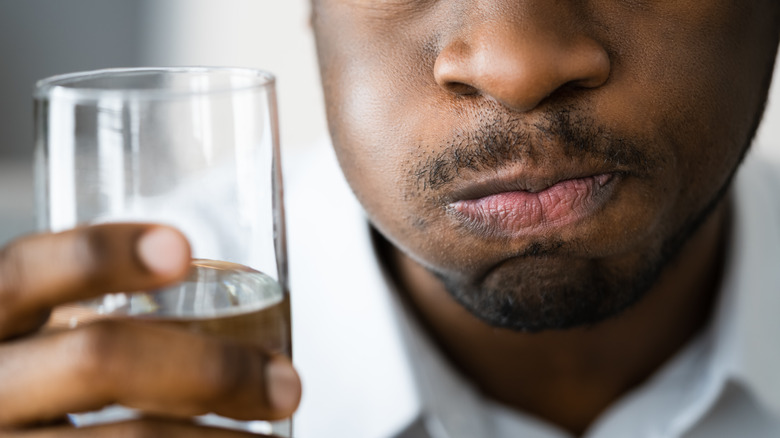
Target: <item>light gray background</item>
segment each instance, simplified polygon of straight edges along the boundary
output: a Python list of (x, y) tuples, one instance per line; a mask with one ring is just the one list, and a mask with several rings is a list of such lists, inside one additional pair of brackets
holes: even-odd
[[(300, 151), (326, 135), (313, 43), (308, 26), (308, 0), (0, 0), (0, 245), (16, 235), (34, 230), (31, 165), (33, 128), (31, 94), (35, 80), (54, 74), (106, 67), (152, 65), (226, 65), (264, 68), (277, 73), (283, 148)], [(759, 144), (780, 158), (780, 70), (778, 70), (770, 100), (770, 106), (759, 134)]]
[(300, 150), (326, 136), (319, 81), (308, 21), (308, 0), (0, 0), (0, 245), (17, 235), (35, 230), (31, 166), (33, 133), (32, 91), (36, 80), (55, 74), (100, 68), (151, 65), (218, 65), (255, 67), (269, 70), (277, 74), (282, 143), (287, 150)]

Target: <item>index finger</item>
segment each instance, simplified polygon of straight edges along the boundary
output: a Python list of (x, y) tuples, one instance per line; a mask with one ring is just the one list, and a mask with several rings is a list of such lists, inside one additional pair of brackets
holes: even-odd
[(189, 268), (190, 248), (184, 236), (173, 228), (161, 225), (125, 223), (121, 224), (105, 224), (79, 228), (59, 233), (34, 235), (15, 241), (0, 252), (0, 339), (16, 336), (35, 330), (43, 324), (52, 308), (62, 304), (97, 296), (105, 293), (154, 289), (183, 278)]

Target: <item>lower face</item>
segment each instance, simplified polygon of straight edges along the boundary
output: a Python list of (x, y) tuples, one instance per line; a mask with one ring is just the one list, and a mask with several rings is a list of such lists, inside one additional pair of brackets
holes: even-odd
[(512, 110), (483, 94), (458, 95), (436, 84), (433, 68), (444, 44), (479, 19), (495, 19), (497, 26), (534, 27), (523, 20), (537, 20), (531, 1), (479, 1), (464, 9), (460, 0), (314, 0), (314, 20), (331, 135), (344, 173), (372, 223), (393, 245), (441, 279), (453, 296), (475, 315), (496, 326), (533, 331), (593, 323), (613, 315), (639, 299), (651, 287), (667, 262), (717, 203), (750, 142), (763, 107), (776, 48), (775, 0), (715, 0), (597, 1), (556, 3), (568, 16), (581, 14), (579, 31), (603, 46), (610, 57), (609, 80), (595, 88), (560, 87), (530, 110)]

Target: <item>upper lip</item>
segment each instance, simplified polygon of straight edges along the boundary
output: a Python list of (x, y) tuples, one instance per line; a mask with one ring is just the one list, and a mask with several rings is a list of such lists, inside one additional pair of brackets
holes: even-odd
[(574, 165), (554, 168), (549, 168), (542, 166), (531, 168), (515, 165), (488, 173), (481, 172), (478, 176), (455, 184), (446, 199), (449, 204), (459, 201), (473, 200), (500, 193), (520, 191), (537, 193), (564, 181), (592, 177), (605, 174), (614, 174), (623, 173), (620, 169), (610, 168), (587, 167)]

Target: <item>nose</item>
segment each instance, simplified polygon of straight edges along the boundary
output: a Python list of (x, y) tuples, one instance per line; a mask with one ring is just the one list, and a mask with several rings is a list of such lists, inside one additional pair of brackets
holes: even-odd
[[(600, 87), (608, 80), (610, 73), (610, 59), (604, 47), (596, 41), (583, 33), (582, 24), (563, 19), (567, 14), (552, 10), (530, 11), (526, 9), (524, 14), (506, 14), (502, 16), (483, 16), (465, 28), (459, 28), (439, 52), (434, 65), (434, 76), (438, 85), (449, 92), (458, 95), (482, 95), (494, 99), (509, 109), (520, 112), (528, 112), (540, 105), (548, 97), (563, 87), (590, 89)], [(543, 1), (548, 5), (561, 3)]]

